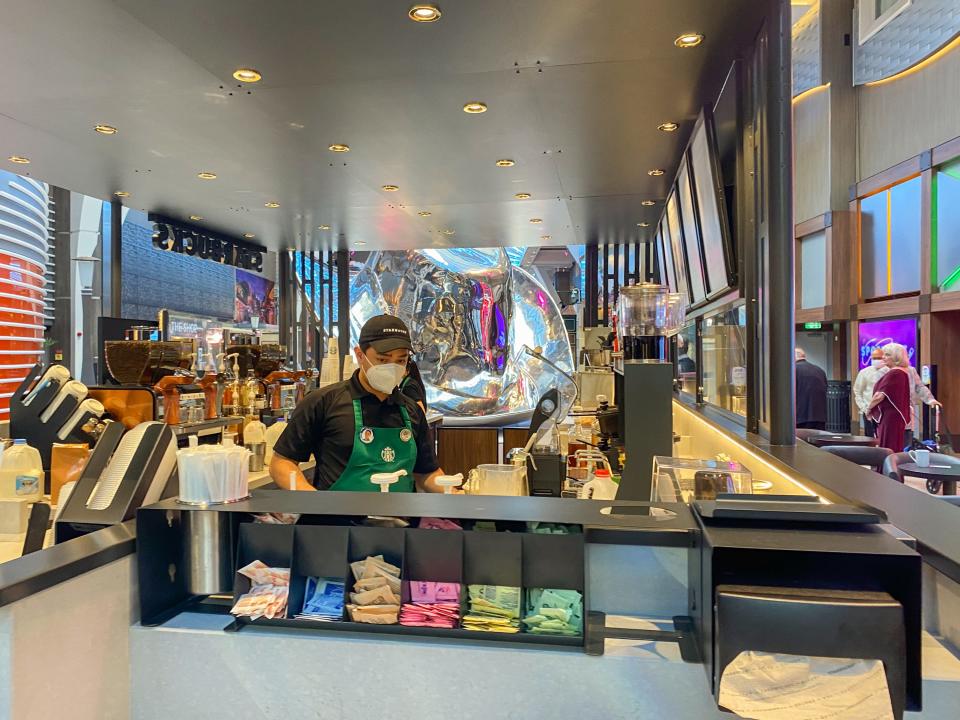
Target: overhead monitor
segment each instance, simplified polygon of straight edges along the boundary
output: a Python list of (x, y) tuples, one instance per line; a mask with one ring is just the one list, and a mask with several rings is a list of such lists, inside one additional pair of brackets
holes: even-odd
[(662, 254), (666, 268), (666, 277), (665, 284), (674, 292), (679, 292), (678, 287), (674, 260), (673, 251), (665, 217), (660, 222), (660, 233)]
[(687, 159), (685, 154), (681, 161), (676, 184), (676, 196), (679, 203), (683, 242), (685, 252), (688, 271), (690, 294), (690, 304), (695, 305), (705, 300), (708, 294), (706, 289), (703, 264), (701, 254), (700, 234), (694, 204)]
[(675, 291), (684, 295), (690, 300), (691, 296), (689, 289), (681, 225), (679, 210), (676, 194), (672, 189), (668, 197), (666, 205), (666, 221), (665, 226), (668, 231), (677, 281)]
[(716, 136), (712, 114), (707, 109), (700, 114), (688, 147), (700, 232), (700, 240), (703, 249), (702, 253), (705, 261), (705, 276), (708, 296), (715, 296), (735, 284), (734, 264), (719, 162), (717, 152)]
[(662, 237), (658, 226), (654, 241), (654, 251), (656, 255), (657, 281), (659, 284), (669, 285), (669, 280), (667, 276)]

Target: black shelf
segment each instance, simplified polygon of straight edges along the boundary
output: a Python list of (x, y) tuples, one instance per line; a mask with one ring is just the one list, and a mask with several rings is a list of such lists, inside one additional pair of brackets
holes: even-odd
[[(238, 570), (257, 559), (272, 567), (289, 567), (291, 571), (287, 613), (291, 617), (253, 620), (238, 616), (225, 630), (236, 631), (248, 627), (284, 627), (310, 631), (372, 633), (400, 636), (425, 637), (540, 646), (585, 647), (584, 636), (544, 635), (526, 632), (502, 633), (444, 628), (358, 623), (349, 620), (345, 607), (342, 621), (318, 621), (294, 618), (303, 604), (307, 576), (315, 576), (344, 581), (347, 598), (354, 580), (349, 563), (380, 554), (388, 562), (401, 568), (402, 602), (409, 602), (408, 581), (427, 580), (460, 584), (461, 618), (468, 612), (467, 584), (490, 584), (521, 588), (521, 617), (528, 588), (550, 588), (578, 590), (583, 596), (583, 616), (588, 614), (584, 566), (584, 539), (582, 533), (567, 535), (327, 525), (292, 526), (243, 522), (239, 524), (235, 566)], [(236, 573), (233, 597), (234, 603), (250, 589), (250, 579)]]

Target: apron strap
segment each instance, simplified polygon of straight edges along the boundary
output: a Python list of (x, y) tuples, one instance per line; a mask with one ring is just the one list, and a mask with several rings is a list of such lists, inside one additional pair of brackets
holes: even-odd
[(404, 404), (400, 404), (400, 409), (402, 416), (404, 420), (405, 427), (412, 432), (412, 423), (407, 410)]
[(359, 436), (363, 426), (362, 408), (360, 399), (354, 399), (353, 404), (355, 424), (355, 436)]

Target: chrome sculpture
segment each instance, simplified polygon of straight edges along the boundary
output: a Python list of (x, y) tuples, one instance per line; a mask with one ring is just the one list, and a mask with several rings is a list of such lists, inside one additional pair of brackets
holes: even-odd
[(556, 386), (562, 394), (561, 416), (565, 416), (576, 396), (573, 357), (560, 311), (549, 292), (524, 270), (511, 265), (505, 250), (495, 249), (427, 249), (416, 251), (385, 251), (372, 253), (352, 283), (350, 317), (352, 344), (356, 343), (362, 323), (381, 312), (399, 316), (409, 325), (413, 340), (415, 357), (424, 380), (429, 406), (445, 415), (445, 425), (519, 422), (530, 416), (543, 392)]

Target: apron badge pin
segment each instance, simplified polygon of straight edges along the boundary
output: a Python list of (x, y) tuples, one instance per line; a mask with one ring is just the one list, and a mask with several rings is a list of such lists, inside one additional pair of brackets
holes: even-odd
[(410, 429), (405, 428), (400, 431), (400, 439), (404, 442), (409, 442), (412, 437), (412, 433)]
[(373, 442), (374, 438), (374, 433), (372, 429), (365, 427), (361, 429), (359, 436), (361, 442), (365, 444), (369, 444)]
[(383, 461), (389, 463), (394, 461), (396, 457), (395, 451), (391, 447), (387, 446), (381, 452), (381, 457)]

